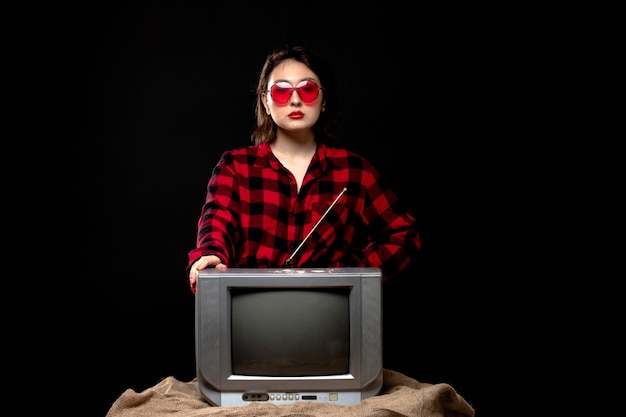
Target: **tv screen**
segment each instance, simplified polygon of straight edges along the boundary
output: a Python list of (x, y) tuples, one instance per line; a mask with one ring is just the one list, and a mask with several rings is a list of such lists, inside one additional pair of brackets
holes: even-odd
[[(350, 326), (349, 319), (349, 288), (289, 289), (251, 289), (232, 289), (231, 294), (231, 345), (233, 374), (262, 376), (271, 375), (275, 377), (337, 375), (349, 373)], [(286, 338), (285, 333), (291, 336)], [(282, 343), (276, 343), (279, 339)]]
[(378, 393), (382, 385), (382, 272), (376, 268), (294, 269), (284, 268), (230, 268), (225, 270), (208, 269), (200, 272), (196, 295), (196, 361), (198, 388), (204, 399), (215, 405), (245, 405), (260, 400), (278, 404), (302, 401), (324, 402), (351, 405)]

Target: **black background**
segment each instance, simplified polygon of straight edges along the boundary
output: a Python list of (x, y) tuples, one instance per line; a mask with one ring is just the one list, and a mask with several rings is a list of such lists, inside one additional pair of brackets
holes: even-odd
[(223, 2), (199, 5), (184, 2), (66, 5), (11, 9), (5, 14), (7, 112), (14, 151), (4, 157), (19, 166), (6, 179), (14, 194), (15, 221), (23, 221), (25, 233), (20, 233), (12, 245), (23, 259), (2, 303), (11, 337), (19, 393), (34, 399), (31, 406), (72, 405), (83, 415), (104, 416), (115, 399), (127, 388), (142, 391), (170, 374), (183, 381), (194, 378), (194, 303), (185, 272), (187, 253), (195, 243), (196, 224), (210, 171), (224, 150), (249, 144), (254, 121), (254, 87), (265, 56), (277, 44), (303, 42), (319, 50), (331, 61), (339, 79), (344, 116), (341, 143), (372, 161), (419, 221), (424, 248), (416, 262), (399, 277), (385, 284), (385, 322), (384, 365), (425, 383), (449, 383), (485, 417), (491, 410), (495, 378), (492, 359), (500, 353), (499, 315), (493, 308), (491, 284), (511, 271), (498, 268), (508, 247), (502, 236), (511, 229), (502, 215), (502, 173), (494, 175), (496, 160), (509, 151), (489, 138), (487, 92), (482, 85), (486, 73), (498, 70), (480, 66), (479, 21), (464, 2), (430, 1), (409, 6), (399, 2), (342, 7), (338, 3)]

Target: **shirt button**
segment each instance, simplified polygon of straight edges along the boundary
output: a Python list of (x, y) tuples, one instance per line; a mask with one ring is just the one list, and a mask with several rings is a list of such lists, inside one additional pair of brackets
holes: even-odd
[(296, 215), (296, 211), (294, 210), (292, 210), (291, 214), (294, 215)]
[(288, 178), (288, 182), (292, 182), (292, 178)]

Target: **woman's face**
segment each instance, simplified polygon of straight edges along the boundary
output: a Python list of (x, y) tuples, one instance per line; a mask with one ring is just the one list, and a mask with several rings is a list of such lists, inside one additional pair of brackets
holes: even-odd
[(291, 131), (312, 129), (324, 107), (323, 91), (319, 80), (315, 73), (305, 65), (295, 60), (289, 59), (276, 66), (270, 75), (268, 82), (268, 88), (269, 92), (265, 92), (262, 97), (263, 103), (266, 111), (272, 118), (279, 128)]

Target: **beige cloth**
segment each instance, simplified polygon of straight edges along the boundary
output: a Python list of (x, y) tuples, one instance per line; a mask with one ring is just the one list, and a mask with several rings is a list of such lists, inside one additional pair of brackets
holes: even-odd
[(375, 417), (474, 417), (474, 409), (450, 385), (443, 383), (435, 384), (421, 383), (398, 372), (383, 369), (383, 386), (380, 393), (376, 396), (368, 398), (356, 405), (346, 406), (332, 404), (303, 402), (279, 405), (268, 403), (252, 403), (246, 406), (215, 407), (204, 401), (198, 392), (197, 381), (182, 382), (170, 376), (164, 379), (154, 386), (138, 393), (128, 388), (111, 406), (105, 417), (160, 417), (164, 416), (181, 417), (225, 416), (240, 417), (364, 417), (368, 416)]

